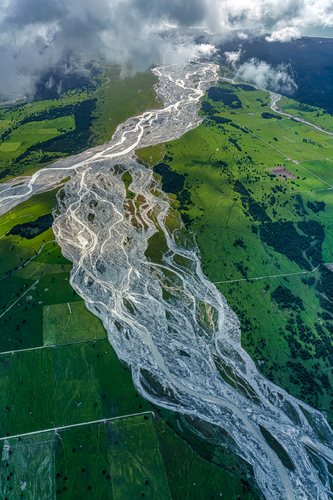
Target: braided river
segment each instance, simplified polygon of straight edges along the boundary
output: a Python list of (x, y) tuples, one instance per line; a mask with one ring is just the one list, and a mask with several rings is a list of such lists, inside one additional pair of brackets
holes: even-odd
[[(28, 177), (0, 184), (0, 213), (4, 213), (34, 194), (55, 188), (62, 179), (71, 176), (58, 193), (58, 202), (53, 229), (64, 256), (72, 262), (71, 285), (83, 298), (88, 309), (103, 321), (110, 342), (120, 359), (130, 366), (135, 387), (146, 399), (162, 407), (174, 410), (222, 428), (232, 446), (232, 451), (252, 466), (257, 484), (266, 499), (330, 499), (328, 462), (333, 463), (333, 432), (321, 413), (295, 398), (265, 378), (241, 345), (240, 323), (224, 297), (203, 273), (195, 238), (185, 230), (178, 215), (150, 169), (137, 160), (134, 150), (176, 139), (201, 123), (198, 113), (199, 100), (218, 79), (218, 66), (211, 63), (192, 62), (184, 66), (159, 67), (153, 70), (159, 79), (156, 90), (164, 109), (150, 110), (119, 125), (110, 143), (88, 150), (76, 156), (60, 160)], [(283, 462), (266, 440), (264, 428), (280, 445), (289, 459)], [(124, 174), (131, 180), (129, 186), (124, 183)]]

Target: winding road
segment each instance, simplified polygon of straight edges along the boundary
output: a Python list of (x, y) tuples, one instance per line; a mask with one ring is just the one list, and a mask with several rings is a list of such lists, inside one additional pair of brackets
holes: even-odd
[(320, 127), (319, 126), (307, 121), (304, 119), (284, 112), (278, 107), (276, 103), (281, 99), (281, 95), (277, 93), (273, 92), (270, 91), (271, 102), (270, 103), (270, 109), (275, 112), (281, 115), (291, 118), (304, 124), (310, 126), (314, 128), (320, 132), (333, 136), (333, 133), (330, 132), (325, 130)]

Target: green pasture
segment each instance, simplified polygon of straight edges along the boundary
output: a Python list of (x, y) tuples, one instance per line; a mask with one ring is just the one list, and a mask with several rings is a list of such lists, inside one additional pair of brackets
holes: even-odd
[(331, 184), (333, 184), (333, 160), (329, 161), (323, 158), (324, 159), (319, 159), (307, 161), (302, 162), (302, 166), (310, 171), (315, 172), (316, 172), (316, 174), (327, 182)]
[[(185, 441), (188, 437), (186, 429), (183, 423), (183, 419), (179, 422), (177, 413), (175, 415), (179, 425), (175, 427), (177, 433), (168, 426), (165, 422), (157, 421), (155, 423), (161, 452), (170, 489), (171, 497), (174, 500), (192, 500), (193, 498), (204, 499), (221, 498), (249, 500), (256, 497), (251, 495), (248, 487), (245, 474), (242, 482), (236, 479), (232, 475), (225, 472), (222, 468), (212, 464), (215, 458), (211, 455), (208, 459), (210, 445), (202, 440), (202, 446), (205, 450), (206, 459), (203, 458), (188, 445)], [(232, 459), (229, 454), (228, 460), (230, 466)], [(196, 436), (195, 441), (201, 440)], [(218, 454), (218, 450), (216, 450), (216, 458)]]
[(157, 163), (162, 160), (165, 153), (165, 149), (164, 144), (159, 144), (157, 145), (148, 147), (139, 149), (140, 150), (136, 150), (136, 154), (137, 158), (145, 164), (152, 167)]
[[(310, 161), (328, 158), (333, 159), (333, 151), (329, 142), (331, 137), (317, 131), (309, 126), (285, 117), (281, 119), (272, 118), (268, 119), (262, 117), (262, 113), (270, 111), (268, 107), (262, 107), (258, 99), (264, 103), (268, 101), (268, 93), (264, 92), (239, 90), (227, 83), (221, 86), (227, 90), (236, 91), (237, 95), (243, 104), (241, 108), (233, 109), (219, 102), (214, 102), (208, 98), (207, 102), (214, 107), (214, 115), (203, 112), (207, 117), (206, 126), (211, 135), (219, 135), (221, 141), (219, 151), (214, 151), (214, 157), (218, 157), (221, 151), (226, 159), (233, 154), (239, 157), (250, 155), (254, 163), (264, 164), (268, 167), (283, 165), (294, 173), (298, 168), (300, 179), (292, 187), (304, 190), (311, 190), (302, 179), (305, 171), (299, 166), (293, 163), (287, 159), (298, 161), (302, 166), (304, 161)], [(313, 177), (309, 179), (313, 184), (312, 189), (324, 187), (319, 179)], [(215, 117), (220, 117), (232, 121), (220, 125), (213, 122)], [(227, 140), (230, 138), (234, 139), (242, 150), (239, 156), (237, 148)], [(315, 167), (312, 172), (320, 177), (320, 167)], [(330, 183), (331, 179), (324, 176), (322, 180)]]
[(105, 433), (105, 427), (103, 423), (100, 424), (94, 424), (61, 430), (58, 434), (56, 442), (56, 452), (54, 457), (56, 469), (55, 478), (53, 475), (57, 497), (62, 498), (90, 498), (113, 499), (112, 490), (112, 480), (110, 477), (110, 466), (107, 455), (107, 445)]
[(0, 163), (12, 161), (18, 157), (28, 149), (31, 145), (41, 143), (48, 140), (75, 129), (75, 122), (73, 116), (66, 116), (61, 118), (30, 122), (20, 126), (12, 131), (8, 140), (3, 142), (0, 147)]
[(4, 416), (0, 423), (1, 435), (13, 435), (101, 419), (142, 412), (149, 409), (149, 404), (136, 394), (129, 371), (120, 365), (108, 340), (86, 342), (26, 350), (0, 355), (1, 376), (0, 391), (0, 399)]
[(163, 463), (151, 414), (110, 421), (104, 423), (70, 428), (59, 432), (59, 436), (56, 442), (56, 493), (62, 498), (96, 498), (111, 499), (138, 498), (142, 497), (166, 499), (170, 498), (169, 490)]
[(157, 497), (165, 499), (171, 498), (165, 471), (151, 414), (64, 429), (6, 440), (1, 443), (2, 459), (0, 466), (1, 490), (2, 498), (12, 499), (23, 498), (34, 500), (38, 498), (52, 498), (79, 499), (83, 498), (102, 499), (128, 499), (144, 497), (153, 499)]
[(132, 417), (127, 419), (120, 419), (116, 421), (106, 422), (105, 427), (106, 437), (108, 445), (108, 457), (112, 474), (112, 490), (114, 499), (132, 498), (143, 496), (149, 498), (155, 498), (157, 493), (159, 498), (164, 500), (171, 498), (167, 479), (156, 433), (153, 423), (151, 414), (148, 415)]
[[(56, 154), (44, 155), (43, 150), (45, 141), (59, 137), (75, 130), (76, 126), (73, 114), (75, 108), (85, 101), (89, 99), (89, 92), (80, 90), (63, 94), (59, 99), (39, 101), (0, 109), (0, 174), (2, 179), (7, 179), (12, 176), (17, 175), (33, 168), (40, 168), (50, 161), (67, 154), (61, 152), (61, 146)], [(35, 147), (35, 151), (28, 154), (31, 147)], [(36, 145), (41, 144), (40, 151)]]
[(23, 499), (31, 500), (38, 499), (55, 498), (56, 491), (55, 486), (55, 451), (56, 437), (53, 431), (48, 433), (32, 435), (19, 438), (12, 438), (1, 442), (0, 447), (2, 455), (0, 465), (0, 478), (1, 498), (10, 500)]
[(26, 436), (9, 438), (1, 442), (0, 482), (2, 496), (9, 499), (24, 498), (29, 500), (52, 497), (74, 499), (89, 498), (102, 499), (163, 498), (167, 499), (218, 498), (222, 495), (230, 499), (234, 498), (251, 499), (247, 481), (239, 482), (220, 468), (203, 459), (188, 446), (166, 423), (148, 413), (141, 415), (69, 428)]
[(311, 123), (313, 123), (330, 132), (333, 132), (332, 116), (323, 109), (298, 102), (283, 95), (277, 103), (277, 105), (282, 111), (304, 119), (305, 120)]
[(100, 321), (88, 311), (83, 302), (69, 302), (64, 304), (55, 304), (43, 307), (43, 331), (44, 345), (64, 344), (70, 342), (101, 339), (106, 338), (106, 333)]
[(72, 266), (61, 254), (59, 246), (55, 243), (52, 228), (30, 240), (14, 235), (7, 236), (8, 231), (16, 224), (36, 220), (39, 216), (51, 212), (55, 204), (55, 191), (35, 196), (4, 215), (0, 218), (0, 230), (3, 236), (0, 240), (0, 249), (2, 257), (0, 263), (0, 352), (43, 345), (43, 309), (45, 305), (81, 300), (69, 285), (69, 273)]
[(10, 119), (3, 119), (3, 117), (0, 121), (0, 130), (5, 130), (10, 125), (11, 121)]
[(97, 99), (97, 103), (92, 126), (92, 135), (91, 144), (97, 145), (111, 140), (112, 135), (119, 124), (132, 116), (138, 115), (147, 110), (153, 108), (162, 107), (156, 100), (156, 94), (153, 87), (158, 81), (157, 77), (151, 72), (139, 73), (122, 77), (119, 66), (106, 69), (104, 73), (98, 76), (98, 82), (96, 91), (94, 95)]
[(1, 144), (0, 148), (0, 152), (3, 153), (11, 153), (15, 151), (20, 147), (21, 143), (22, 142), (7, 142), (9, 143), (5, 143)]

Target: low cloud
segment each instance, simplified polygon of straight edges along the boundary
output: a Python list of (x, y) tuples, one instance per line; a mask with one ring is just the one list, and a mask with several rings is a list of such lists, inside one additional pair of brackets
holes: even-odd
[(271, 35), (266, 37), (266, 41), (273, 42), (289, 42), (295, 39), (299, 39), (301, 37), (301, 33), (299, 29), (295, 27), (285, 27), (273, 32)]
[(239, 62), (242, 52), (241, 48), (240, 47), (238, 51), (224, 52), (224, 55), (227, 63), (234, 67)]
[(254, 58), (251, 59), (238, 67), (236, 71), (236, 78), (254, 84), (261, 89), (269, 90), (290, 95), (297, 89), (297, 86), (289, 72), (291, 68), (287, 65), (281, 65), (274, 67), (267, 63)]
[[(306, 34), (306, 30), (315, 27), (333, 27), (333, 12), (331, 0), (227, 0), (140, 0), (35, 0), (2, 0), (0, 7), (0, 65), (1, 83), (0, 94), (11, 96), (31, 93), (37, 81), (52, 68), (61, 65), (65, 54), (70, 54), (74, 62), (71, 71), (86, 73), (89, 62), (101, 60), (129, 65), (135, 70), (143, 70), (154, 64), (168, 64), (197, 54), (196, 37), (190, 29), (204, 30), (214, 35), (216, 40), (224, 41), (236, 37), (240, 40), (252, 34), (270, 34), (266, 40), (284, 42)], [(61, 82), (53, 81), (61, 90)]]

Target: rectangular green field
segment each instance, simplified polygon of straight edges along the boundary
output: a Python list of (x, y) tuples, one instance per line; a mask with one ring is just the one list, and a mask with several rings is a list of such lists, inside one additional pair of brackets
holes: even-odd
[(152, 416), (144, 415), (61, 430), (57, 431), (56, 448), (56, 493), (66, 499), (91, 497), (106, 500), (145, 498), (166, 500), (171, 498), (155, 429), (152, 422)]
[(106, 333), (100, 320), (87, 310), (83, 302), (70, 302), (63, 304), (56, 304), (43, 307), (43, 331), (44, 345), (64, 344), (67, 343), (106, 338)]
[(80, 499), (91, 498), (105, 500), (113, 500), (112, 487), (112, 479), (110, 476), (110, 466), (108, 458), (107, 447), (104, 424), (100, 423), (65, 429), (57, 432), (55, 456), (56, 468), (55, 480), (57, 497), (70, 500), (74, 498)]
[(101, 419), (139, 413), (149, 410), (150, 405), (137, 394), (129, 371), (121, 366), (107, 339), (88, 342), (56, 347), (44, 347), (0, 355), (0, 402), (4, 416), (0, 421), (0, 437), (8, 434), (13, 435)]
[[(238, 499), (247, 500), (253, 499), (245, 480), (240, 481), (227, 472), (222, 468), (211, 463), (213, 458), (207, 442), (203, 441), (203, 446), (207, 454), (207, 459), (204, 459), (189, 446), (186, 441), (187, 436), (185, 427), (179, 423), (180, 415), (174, 413), (174, 418), (177, 422), (178, 426), (177, 433), (173, 430), (164, 422), (155, 420), (154, 423), (158, 438), (160, 450), (168, 480), (172, 500), (212, 499), (225, 498), (229, 500), (234, 500)], [(231, 463), (230, 454), (227, 459), (230, 467)], [(209, 461), (208, 456), (212, 457)]]
[(10, 126), (11, 120), (1, 119), (0, 119), (0, 129), (3, 129), (1, 130), (8, 128), (9, 124)]
[(130, 499), (144, 496), (146, 498), (156, 498), (157, 493), (159, 499), (166, 500), (171, 498), (163, 463), (160, 453), (159, 446), (152, 420), (151, 414), (143, 416), (138, 416), (105, 423), (105, 429), (108, 446), (108, 456), (112, 478), (112, 484), (113, 498), (116, 500)]
[(0, 445), (1, 450), (0, 475), (0, 494), (2, 499), (15, 500), (22, 498), (27, 500), (46, 499), (55, 498), (56, 491), (55, 486), (55, 435), (53, 431), (47, 433), (39, 434), (10, 439), (2, 441)]
[(21, 144), (21, 142), (5, 142), (0, 145), (0, 151), (3, 152), (11, 152), (16, 151)]
[(308, 161), (302, 162), (302, 166), (303, 166), (323, 179), (327, 182), (333, 184), (333, 161), (328, 161), (324, 159), (317, 159), (319, 160)]

